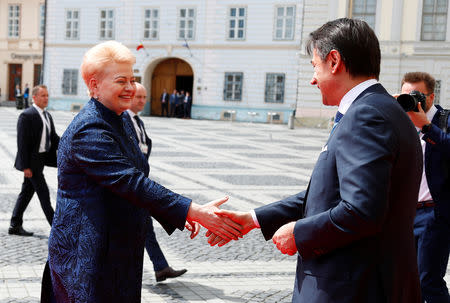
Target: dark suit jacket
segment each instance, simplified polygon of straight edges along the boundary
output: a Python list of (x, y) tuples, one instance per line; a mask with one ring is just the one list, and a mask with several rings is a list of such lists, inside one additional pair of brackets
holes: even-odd
[[(134, 131), (134, 139), (136, 140), (136, 144), (139, 144), (139, 140), (137, 136), (131, 116), (129, 115), (127, 111), (125, 111), (122, 116), (125, 123), (129, 123), (131, 127)], [(147, 147), (148, 145), (148, 151), (146, 155), (145, 155), (148, 160), (151, 153), (152, 143), (152, 141), (148, 136), (144, 126), (144, 131)]]
[(270, 239), (275, 231), (282, 225), (296, 220), (294, 235), (299, 254), (293, 302), (371, 302), (375, 303), (384, 302), (420, 302), (420, 291), (413, 233), (413, 224), (422, 169), (422, 151), (415, 128), (395, 99), (390, 96), (379, 83), (367, 89), (357, 97), (337, 126), (320, 154), (312, 174), (307, 193), (303, 192), (278, 202), (255, 209), (265, 239)]
[(172, 104), (176, 104), (177, 103), (177, 99), (178, 99), (176, 94), (171, 94), (169, 98), (170, 98), (170, 102), (171, 106)]
[[(439, 126), (439, 119), (440, 113), (443, 109), (437, 104), (438, 111), (433, 118), (432, 123), (433, 124), (428, 133), (423, 136), (423, 140), (426, 140), (425, 155), (425, 171), (430, 192), (436, 204), (435, 209), (435, 213), (437, 217), (444, 218), (450, 225), (450, 132), (445, 134)], [(447, 119), (447, 125), (449, 131), (450, 126), (450, 119)]]
[(166, 93), (165, 97), (164, 94), (165, 93), (161, 94), (160, 101), (164, 103), (165, 102), (166, 104), (169, 100), (169, 95), (170, 94)]
[(14, 165), (16, 169), (23, 171), (24, 169), (31, 168), (32, 170), (42, 170), (44, 165), (52, 166), (56, 167), (56, 153), (60, 138), (56, 133), (52, 117), (48, 113), (51, 127), (50, 137), (51, 145), (50, 151), (46, 154), (44, 164), (39, 154), (39, 148), (44, 125), (39, 113), (35, 107), (31, 106), (20, 114), (17, 125), (17, 144), (18, 148)]
[(183, 229), (191, 200), (175, 193), (146, 177), (149, 172), (148, 162), (133, 137), (134, 129), (119, 116), (95, 99), (91, 99), (69, 125), (62, 137), (58, 155), (58, 189), (56, 210), (49, 239), (49, 264), (53, 289), (57, 302), (140, 302), (144, 245), (149, 215), (158, 220), (168, 233), (172, 233), (176, 228)]

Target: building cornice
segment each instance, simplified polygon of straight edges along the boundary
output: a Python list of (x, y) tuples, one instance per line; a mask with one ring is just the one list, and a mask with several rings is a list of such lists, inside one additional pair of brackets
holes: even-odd
[[(210, 49), (233, 50), (297, 50), (301, 47), (299, 43), (295, 44), (289, 43), (291, 44), (243, 44), (241, 45), (237, 44), (233, 45), (227, 44), (189, 44), (189, 49)], [(87, 44), (89, 43), (75, 43), (47, 43), (46, 46), (48, 48), (82, 48), (80, 49), (91, 48), (98, 43)], [(182, 49), (187, 47), (181, 44), (144, 44), (144, 48), (149, 50), (152, 49)], [(131, 49), (135, 49), (138, 43), (134, 44), (123, 44)]]

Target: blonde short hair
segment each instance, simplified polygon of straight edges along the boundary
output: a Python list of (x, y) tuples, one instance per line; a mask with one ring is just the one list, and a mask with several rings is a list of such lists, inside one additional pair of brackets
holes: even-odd
[(114, 63), (127, 63), (131, 65), (135, 64), (136, 59), (132, 52), (125, 46), (121, 43), (116, 41), (107, 41), (96, 45), (87, 51), (84, 56), (83, 61), (81, 65), (81, 74), (87, 86), (89, 87), (89, 81), (92, 77), (97, 75), (101, 75), (102, 70), (109, 64)]

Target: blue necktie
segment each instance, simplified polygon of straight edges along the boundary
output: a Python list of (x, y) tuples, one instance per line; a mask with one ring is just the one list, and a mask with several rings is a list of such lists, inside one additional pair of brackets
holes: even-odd
[(344, 116), (341, 112), (337, 111), (334, 121), (335, 125), (336, 124), (340, 121), (343, 116)]
[(341, 112), (337, 111), (334, 121), (334, 123), (332, 129), (330, 133), (330, 137), (331, 135), (338, 124), (340, 120), (341, 120), (344, 115)]

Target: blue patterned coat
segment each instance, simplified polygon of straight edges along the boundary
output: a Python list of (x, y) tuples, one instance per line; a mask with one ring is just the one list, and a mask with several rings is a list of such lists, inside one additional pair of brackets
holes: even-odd
[(144, 241), (149, 215), (157, 219), (169, 234), (177, 228), (183, 229), (191, 200), (179, 195), (148, 179), (149, 166), (146, 158), (140, 151), (136, 140), (133, 135), (132, 125), (123, 122), (122, 118), (92, 98), (70, 124), (61, 139), (58, 152), (58, 189), (56, 210), (49, 240), (49, 261), (53, 290), (57, 302), (140, 302), (142, 275)]

